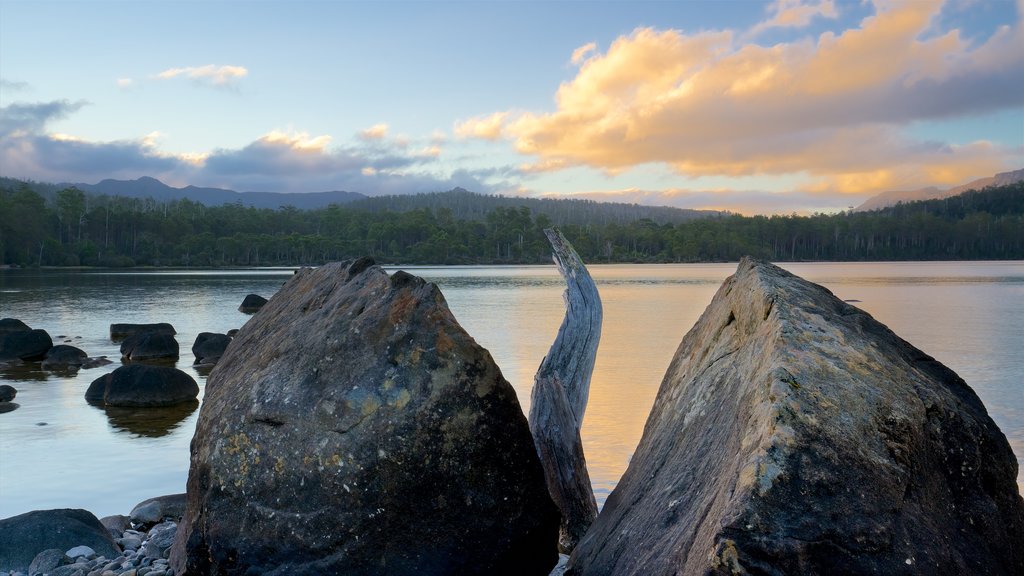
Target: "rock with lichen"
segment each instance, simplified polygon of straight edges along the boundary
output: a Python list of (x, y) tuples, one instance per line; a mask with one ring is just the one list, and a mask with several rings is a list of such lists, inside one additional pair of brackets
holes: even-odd
[(240, 332), (210, 375), (193, 442), (185, 512), (170, 559), (177, 573), (214, 574), (547, 574), (557, 561), (558, 514), (550, 499), (526, 421), (513, 390), (490, 357), (457, 323), (437, 286), (400, 271), (391, 276), (367, 259), (300, 270)]
[(572, 554), (568, 573), (589, 575), (738, 574), (1024, 574), (1024, 506), (1016, 484), (1017, 462), (1007, 442), (972, 389), (949, 369), (905, 341), (863, 311), (837, 299), (829, 291), (765, 262), (745, 258), (679, 346), (659, 391), (639, 445), (623, 478), (609, 497), (599, 517)]

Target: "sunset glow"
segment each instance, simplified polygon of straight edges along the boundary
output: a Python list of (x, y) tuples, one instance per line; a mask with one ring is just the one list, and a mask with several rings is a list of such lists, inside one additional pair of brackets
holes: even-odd
[[(951, 186), (1024, 166), (1024, 0), (885, 1), (799, 0), (720, 2), (401, 3), (205, 3), (23, 2), (0, 0), (0, 175), (52, 182), (84, 182), (152, 176), (170, 184), (291, 192), (346, 190), (372, 195), (440, 191), (459, 186), (476, 192), (549, 197), (571, 196), (694, 208), (733, 207), (744, 214), (841, 210), (885, 190)], [(38, 42), (41, 29), (61, 42)]]

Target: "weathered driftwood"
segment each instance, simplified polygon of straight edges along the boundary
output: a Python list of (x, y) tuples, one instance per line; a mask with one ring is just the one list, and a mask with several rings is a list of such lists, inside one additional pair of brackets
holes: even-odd
[(564, 552), (571, 552), (597, 516), (597, 507), (585, 461), (580, 432), (589, 393), (589, 386), (601, 333), (602, 307), (596, 286), (578, 254), (559, 231), (549, 228), (545, 232), (553, 248), (554, 260), (567, 284), (564, 295), (566, 313), (556, 338), (535, 377), (529, 420), (532, 435), (542, 463), (549, 492), (561, 512), (559, 547)]

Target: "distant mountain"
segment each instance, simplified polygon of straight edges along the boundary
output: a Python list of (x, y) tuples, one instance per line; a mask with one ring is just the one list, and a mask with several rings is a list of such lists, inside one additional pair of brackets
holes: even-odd
[(122, 180), (106, 179), (96, 184), (88, 184), (78, 183), (73, 185), (84, 192), (134, 198), (151, 198), (160, 202), (186, 199), (210, 206), (239, 203), (249, 207), (277, 209), (282, 206), (291, 206), (301, 209), (313, 209), (322, 208), (332, 204), (344, 204), (367, 197), (363, 194), (344, 191), (336, 191), (305, 193), (239, 192), (227, 189), (190, 186), (180, 188), (172, 187), (152, 177), (142, 177), (135, 180)]
[(352, 202), (348, 207), (369, 212), (406, 212), (425, 209), (432, 211), (449, 210), (454, 219), (484, 221), (489, 213), (498, 208), (529, 208), (533, 213), (546, 215), (554, 225), (585, 225), (628, 224), (642, 220), (649, 220), (657, 224), (677, 224), (696, 219), (725, 215), (720, 211), (687, 209), (663, 206), (650, 206), (624, 203), (600, 202), (592, 200), (564, 198), (538, 198), (479, 194), (458, 187), (448, 191), (416, 194), (370, 197)]
[(908, 191), (889, 191), (873, 196), (857, 207), (855, 211), (868, 211), (883, 208), (904, 202), (941, 199), (961, 194), (969, 190), (979, 190), (992, 186), (1003, 186), (1013, 184), (1024, 180), (1024, 169), (1000, 173), (994, 176), (978, 179), (963, 185), (947, 189), (931, 187)]
[(284, 193), (262, 192), (238, 192), (226, 189), (189, 186), (178, 188), (167, 185), (152, 177), (144, 177), (133, 180), (104, 180), (96, 184), (47, 184), (0, 177), (0, 187), (13, 189), (26, 184), (50, 200), (61, 189), (73, 186), (91, 195), (103, 195), (133, 198), (151, 198), (159, 203), (185, 199), (209, 206), (237, 204), (259, 208), (276, 209), (283, 206), (291, 206), (303, 210), (321, 209), (333, 204), (344, 205), (349, 209), (372, 213), (392, 212), (400, 213), (418, 210), (447, 211), (454, 219), (484, 221), (496, 209), (517, 209), (526, 206), (532, 213), (547, 215), (552, 225), (626, 225), (640, 221), (650, 221), (657, 225), (676, 224), (700, 218), (723, 216), (725, 212), (597, 201), (587, 199), (537, 198), (481, 194), (457, 188), (448, 191), (372, 197), (352, 192)]

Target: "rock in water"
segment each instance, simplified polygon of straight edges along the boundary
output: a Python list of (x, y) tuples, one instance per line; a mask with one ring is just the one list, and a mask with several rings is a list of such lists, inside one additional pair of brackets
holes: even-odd
[(390, 277), (368, 258), (299, 271), (239, 333), (209, 377), (192, 447), (186, 508), (170, 558), (176, 573), (203, 574), (547, 574), (557, 561), (558, 513), (550, 499), (528, 426), (514, 392), (490, 357), (456, 322), (437, 286), (400, 271)]
[(216, 363), (223, 354), (231, 340), (231, 337), (224, 334), (205, 332), (201, 332), (197, 337), (191, 349), (195, 357), (195, 364)]
[(136, 324), (129, 323), (116, 323), (110, 325), (110, 337), (114, 340), (121, 339), (138, 334), (145, 333), (157, 333), (162, 334), (175, 335), (176, 331), (172, 325), (168, 323)]
[(42, 369), (70, 369), (80, 367), (88, 361), (88, 355), (82, 350), (73, 346), (60, 344), (49, 348), (41, 365)]
[(262, 309), (267, 304), (268, 300), (256, 294), (248, 294), (243, 300), (238, 309), (241, 312), (248, 314), (252, 314)]
[(25, 360), (42, 360), (53, 345), (51, 337), (44, 329), (31, 329), (26, 331), (18, 330), (0, 334), (0, 360), (18, 359)]
[(175, 368), (140, 364), (133, 364), (119, 367), (113, 371), (94, 380), (85, 393), (85, 398), (88, 402), (106, 406), (127, 407), (165, 407), (195, 401), (199, 391), (198, 383), (188, 374)]
[(179, 355), (179, 344), (173, 335), (162, 333), (139, 333), (128, 337), (121, 343), (120, 350), (123, 357), (133, 362), (169, 359), (177, 359)]
[(603, 575), (720, 574), (1024, 574), (1024, 506), (1016, 485), (1017, 463), (1007, 441), (972, 390), (955, 373), (901, 339), (866, 313), (837, 299), (829, 291), (766, 263), (745, 258), (679, 347), (659, 391), (639, 445), (626, 473), (570, 559), (569, 574)]

